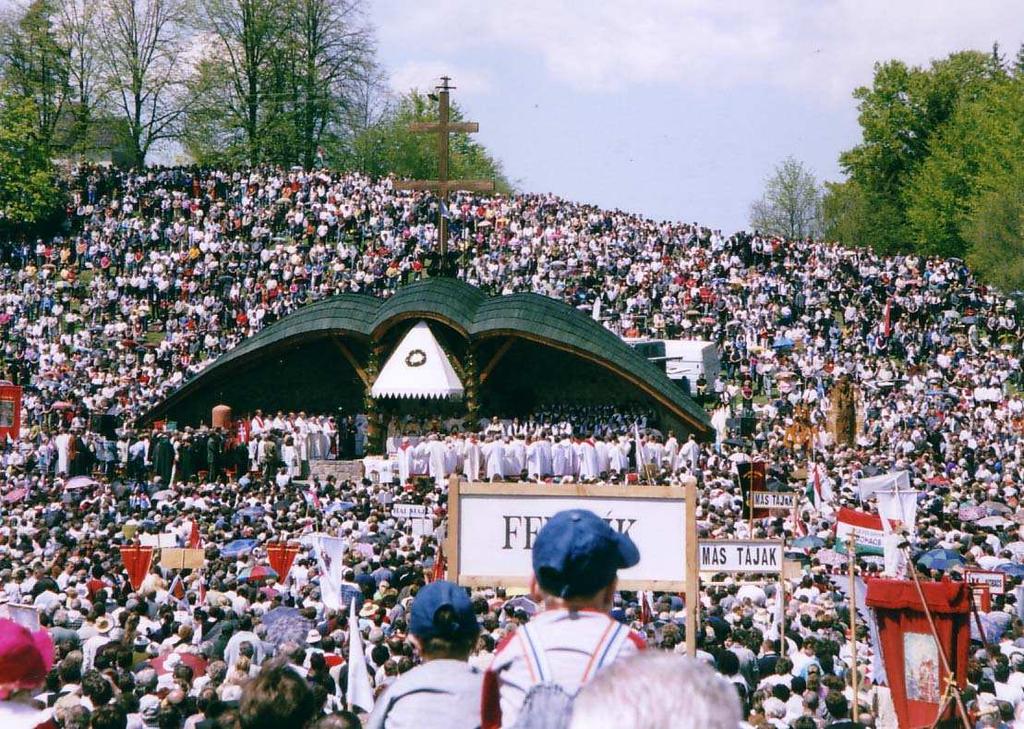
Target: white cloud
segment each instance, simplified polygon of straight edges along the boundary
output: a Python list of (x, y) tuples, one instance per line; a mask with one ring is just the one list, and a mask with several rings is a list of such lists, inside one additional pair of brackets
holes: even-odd
[(391, 88), (400, 94), (412, 89), (431, 90), (439, 84), (441, 75), (453, 77), (453, 85), (464, 93), (480, 94), (490, 92), (492, 84), (489, 75), (483, 71), (465, 68), (458, 65), (440, 60), (411, 61), (403, 64), (390, 74)]
[(724, 91), (744, 84), (767, 85), (846, 102), (853, 87), (870, 81), (874, 61), (897, 57), (919, 64), (963, 48), (987, 49), (998, 39), (1010, 55), (1024, 39), (1024, 4), (1014, 0), (976, 0), (968, 4), (949, 0), (834, 0), (826, 3), (795, 0), (734, 0), (709, 3), (696, 0), (501, 0), (437, 0), (417, 4), (395, 3), (392, 12), (382, 10), (379, 27), (382, 39), (399, 43), (408, 57), (428, 48), (464, 58), (467, 51), (479, 56), (481, 65), (506, 62), (508, 52), (521, 52), (540, 60), (554, 79), (583, 92), (616, 91), (633, 84), (673, 86)]

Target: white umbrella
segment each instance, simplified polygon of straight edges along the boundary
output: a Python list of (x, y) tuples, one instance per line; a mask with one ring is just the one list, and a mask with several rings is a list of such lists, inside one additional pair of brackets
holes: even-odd
[(101, 485), (97, 481), (87, 476), (77, 476), (68, 480), (64, 486), (65, 490), (71, 490), (89, 488)]
[(985, 517), (975, 522), (978, 526), (987, 527), (998, 528), (1013, 524), (1013, 522), (1001, 516), (994, 515)]

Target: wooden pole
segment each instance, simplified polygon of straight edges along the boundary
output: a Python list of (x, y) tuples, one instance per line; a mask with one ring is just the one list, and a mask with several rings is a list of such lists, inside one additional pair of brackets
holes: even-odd
[(850, 634), (852, 691), (853, 695), (852, 718), (855, 723), (859, 721), (859, 706), (856, 629), (855, 570), (856, 561), (855, 546), (855, 536), (850, 534), (847, 547), (849, 584), (849, 612)]
[(699, 602), (699, 550), (696, 520), (697, 494), (697, 478), (690, 474), (684, 479), (685, 493), (685, 526), (686, 552), (685, 556), (686, 572), (686, 645), (687, 655), (696, 658)]

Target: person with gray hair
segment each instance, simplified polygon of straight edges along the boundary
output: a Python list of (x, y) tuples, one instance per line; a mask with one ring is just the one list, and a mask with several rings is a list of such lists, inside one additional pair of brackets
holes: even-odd
[(602, 729), (609, 726), (618, 729), (736, 729), (742, 720), (739, 701), (732, 684), (703, 662), (669, 653), (652, 651), (641, 653), (613, 663), (582, 688), (574, 703), (571, 729)]

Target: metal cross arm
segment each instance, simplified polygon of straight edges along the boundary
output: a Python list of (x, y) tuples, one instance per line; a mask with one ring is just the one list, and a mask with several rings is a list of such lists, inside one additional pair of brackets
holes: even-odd
[(455, 180), (447, 181), (431, 180), (405, 181), (394, 181), (394, 188), (401, 190), (424, 191), (433, 191), (443, 195), (449, 192), (456, 191), (485, 192), (493, 192), (496, 184), (490, 180)]
[(479, 122), (451, 122), (444, 125), (436, 122), (413, 122), (408, 125), (408, 131), (422, 133), (437, 133), (445, 131), (449, 133), (475, 133), (479, 132)]

